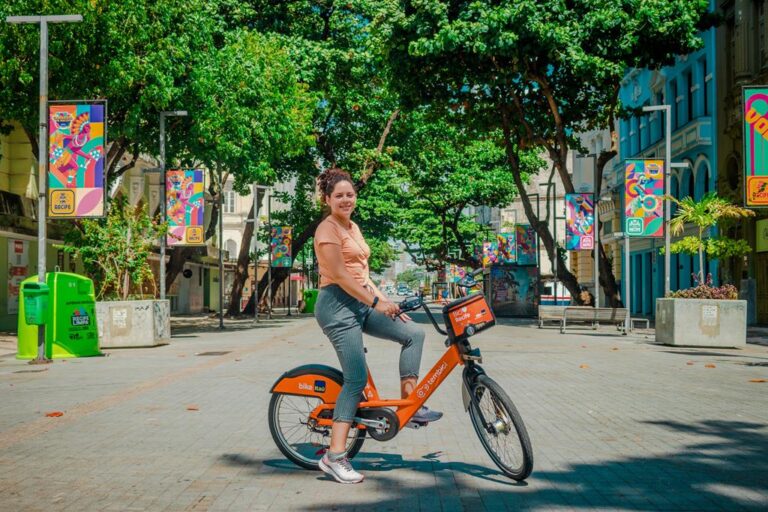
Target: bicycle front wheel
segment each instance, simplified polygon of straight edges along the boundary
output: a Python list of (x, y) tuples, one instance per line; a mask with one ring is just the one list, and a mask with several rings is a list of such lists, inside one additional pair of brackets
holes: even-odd
[(518, 481), (525, 480), (531, 473), (533, 466), (533, 455), (528, 434), (521, 417), (508, 395), (493, 379), (485, 375), (479, 375), (470, 391), (473, 397), (469, 407), (469, 413), (474, 428), (484, 448), (496, 465), (509, 477)]

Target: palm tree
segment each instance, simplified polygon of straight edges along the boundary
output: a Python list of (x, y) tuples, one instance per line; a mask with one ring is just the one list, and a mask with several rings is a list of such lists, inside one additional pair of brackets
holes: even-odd
[(678, 207), (675, 217), (671, 219), (669, 227), (672, 234), (678, 235), (683, 231), (686, 224), (694, 224), (698, 229), (698, 237), (686, 237), (688, 248), (693, 247), (697, 249), (699, 260), (700, 276), (699, 283), (704, 282), (704, 260), (703, 255), (705, 246), (703, 238), (705, 233), (712, 227), (716, 226), (721, 219), (731, 219), (735, 220), (755, 215), (754, 211), (738, 206), (720, 197), (714, 192), (709, 192), (698, 201), (689, 196), (679, 200), (667, 194), (666, 199), (673, 201)]

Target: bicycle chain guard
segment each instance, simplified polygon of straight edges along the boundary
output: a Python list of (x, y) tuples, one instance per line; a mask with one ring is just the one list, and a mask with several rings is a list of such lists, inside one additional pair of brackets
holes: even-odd
[(399, 431), (399, 420), (396, 414), (391, 410), (387, 408), (372, 408), (368, 409), (363, 409), (358, 411), (358, 416), (362, 418), (378, 421), (384, 421), (388, 427), (384, 430), (373, 428), (366, 428), (367, 434), (375, 440), (380, 441), (387, 441), (395, 437)]

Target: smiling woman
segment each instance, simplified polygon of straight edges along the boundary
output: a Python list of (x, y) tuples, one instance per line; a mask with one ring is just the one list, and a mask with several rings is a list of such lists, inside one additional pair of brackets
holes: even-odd
[[(402, 398), (407, 397), (416, 385), (425, 335), (423, 330), (413, 325), (408, 317), (376, 287), (370, 278), (368, 261), (371, 251), (356, 223), (350, 220), (356, 206), (357, 194), (350, 175), (341, 169), (332, 168), (318, 176), (318, 186), (323, 202), (329, 206), (331, 212), (316, 229), (314, 242), (320, 273), (320, 291), (316, 305), (316, 319), (336, 350), (343, 372), (343, 385), (337, 399), (333, 414), (333, 424), (329, 449), (319, 463), (319, 468), (341, 483), (360, 483), (364, 477), (353, 469), (347, 458), (346, 447), (350, 429), (367, 382), (368, 374), (362, 336), (364, 332), (375, 337), (397, 342), (401, 345), (399, 365)], [(414, 421), (426, 422), (435, 421), (443, 415), (423, 407), (413, 417)]]

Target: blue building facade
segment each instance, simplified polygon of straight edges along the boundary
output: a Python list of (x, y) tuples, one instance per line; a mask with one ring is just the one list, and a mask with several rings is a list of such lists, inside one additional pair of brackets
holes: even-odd
[[(717, 188), (717, 125), (715, 55), (716, 30), (711, 29), (701, 34), (704, 43), (703, 48), (694, 53), (677, 58), (674, 65), (655, 71), (636, 69), (629, 71), (623, 81), (619, 96), (624, 106), (635, 108), (667, 104), (671, 105), (671, 124), (672, 128), (671, 149), (672, 163), (687, 163), (687, 168), (672, 168), (666, 191), (676, 198), (692, 197), (696, 199)], [(631, 158), (665, 158), (665, 114), (656, 111), (618, 121), (619, 150), (608, 185), (618, 197), (617, 202), (624, 212), (624, 161)], [(631, 310), (634, 315), (651, 316), (655, 315), (655, 299), (664, 296), (664, 257), (660, 250), (664, 245), (664, 239), (647, 239), (631, 238), (631, 261), (629, 278), (622, 264), (621, 287), (624, 295), (624, 283), (630, 278)], [(699, 271), (698, 257), (672, 254), (671, 259), (670, 286), (672, 290), (687, 288), (694, 284), (693, 274)], [(717, 281), (717, 262), (705, 261), (705, 275), (710, 272)], [(692, 227), (680, 236), (694, 234)], [(621, 257), (624, 262), (623, 243), (617, 240), (621, 247)], [(676, 209), (673, 203), (671, 211), (673, 217)]]

